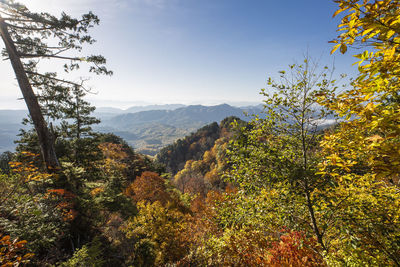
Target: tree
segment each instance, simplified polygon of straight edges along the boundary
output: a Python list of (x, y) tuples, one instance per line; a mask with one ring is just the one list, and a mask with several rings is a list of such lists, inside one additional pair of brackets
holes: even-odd
[(380, 1), (370, 0), (359, 1), (355, 0), (337, 0), (339, 7), (334, 16), (344, 14), (338, 27), (340, 35), (332, 42), (336, 44), (332, 52), (339, 48), (342, 53), (346, 53), (349, 47), (363, 47), (372, 51), (365, 50), (356, 56), (359, 60), (359, 75), (354, 81), (351, 87), (339, 94), (330, 96), (321, 95), (319, 102), (347, 119), (334, 131), (327, 133), (322, 143), (324, 160), (319, 167), (322, 175), (332, 180), (335, 185), (328, 193), (335, 210), (332, 216), (336, 218), (335, 226), (331, 229), (337, 229), (332, 238), (341, 241), (336, 242), (334, 260), (349, 264), (378, 266), (382, 265), (400, 265), (399, 213), (400, 149), (400, 105), (399, 101), (400, 47), (400, 1), (384, 0)]
[[(357, 55), (360, 74), (355, 81), (352, 88), (333, 98), (325, 97), (321, 98), (321, 102), (331, 109), (350, 118), (352, 115), (355, 119), (342, 124), (341, 131), (336, 134), (337, 138), (343, 138), (342, 142), (349, 147), (347, 157), (358, 157), (362, 153), (368, 160), (370, 168), (382, 178), (393, 184), (398, 184), (400, 148), (399, 109), (400, 105), (399, 100), (400, 46), (400, 1), (337, 1), (340, 7), (334, 15), (347, 11), (347, 15), (342, 18), (342, 23), (339, 29), (342, 33), (332, 42), (336, 43), (333, 52), (339, 47), (342, 53), (346, 52), (349, 45), (362, 44), (373, 49), (373, 52), (365, 51)], [(339, 162), (345, 165), (341, 168), (351, 168), (356, 162), (343, 163), (340, 159)], [(351, 139), (358, 141), (350, 143)]]
[(137, 216), (129, 220), (124, 230), (127, 237), (134, 241), (134, 252), (131, 256), (133, 259), (131, 263), (135, 266), (159, 266), (171, 264), (182, 258), (188, 252), (188, 245), (184, 237), (186, 226), (187, 215), (169, 205), (163, 206), (158, 200), (153, 203), (144, 201), (140, 201), (137, 205), (139, 212)]
[[(61, 133), (65, 133), (66, 137), (71, 143), (72, 148), (73, 160), (81, 165), (85, 165), (85, 161), (89, 161), (94, 158), (89, 156), (96, 150), (97, 143), (93, 139), (94, 134), (92, 131), (91, 125), (100, 123), (100, 120), (90, 115), (95, 109), (95, 107), (91, 106), (88, 102), (83, 99), (86, 93), (83, 87), (75, 85), (72, 89), (71, 96), (69, 100), (68, 107), (65, 113), (61, 127)], [(72, 120), (74, 122), (69, 124), (68, 119)]]
[(324, 233), (326, 226), (322, 224), (317, 213), (316, 199), (312, 198), (314, 191), (322, 189), (329, 183), (316, 174), (317, 170), (318, 157), (317, 153), (320, 127), (327, 115), (323, 108), (315, 104), (318, 95), (322, 93), (329, 94), (336, 89), (336, 81), (332, 79), (332, 70), (326, 67), (320, 71), (316, 62), (306, 57), (303, 64), (291, 65), (288, 73), (282, 70), (279, 83), (270, 78), (268, 82), (274, 92), (270, 94), (262, 89), (262, 93), (265, 97), (265, 119), (257, 117), (251, 121), (247, 127), (243, 127), (242, 131), (231, 145), (228, 153), (231, 169), (227, 175), (228, 181), (239, 187), (244, 195), (243, 199), (251, 198), (254, 194), (257, 199), (262, 192), (268, 191), (277, 193), (275, 199), (276, 203), (266, 209), (276, 212), (276, 217), (282, 218), (281, 223), (285, 226), (306, 229), (312, 232), (320, 246), (325, 250)]
[(158, 201), (164, 205), (168, 202), (172, 202), (172, 198), (168, 193), (165, 179), (161, 177), (156, 173), (147, 171), (144, 171), (140, 177), (137, 177), (133, 183), (129, 185), (125, 191), (126, 195), (133, 198), (136, 202), (145, 201), (153, 203), (153, 202)]
[[(40, 73), (40, 59), (51, 59), (66, 60), (70, 62), (63, 65), (66, 73), (80, 68), (80, 63), (85, 62), (90, 65), (89, 71), (98, 74), (113, 74), (104, 67), (106, 61), (104, 57), (95, 55), (83, 57), (64, 55), (65, 52), (73, 50), (81, 52), (83, 44), (91, 44), (95, 42), (87, 33), (90, 28), (99, 23), (99, 18), (92, 13), (84, 14), (81, 19), (74, 19), (63, 12), (59, 19), (47, 13), (35, 13), (30, 11), (23, 5), (7, 0), (0, 0), (0, 34), (5, 45), (3, 53), (4, 58), (9, 59), (13, 68), (36, 131), (44, 161), (49, 171), (60, 167), (54, 148), (55, 136), (49, 128), (43, 116), (43, 111), (39, 103), (37, 93), (41, 92), (44, 97), (51, 96), (48, 100), (57, 102), (70, 93), (71, 88), (83, 85), (58, 77), (56, 72)], [(58, 112), (54, 109), (49, 112)], [(37, 92), (35, 95), (34, 88)]]
[(10, 169), (9, 163), (12, 159), (14, 154), (9, 151), (6, 151), (1, 154), (0, 155), (0, 170), (5, 173), (9, 173)]

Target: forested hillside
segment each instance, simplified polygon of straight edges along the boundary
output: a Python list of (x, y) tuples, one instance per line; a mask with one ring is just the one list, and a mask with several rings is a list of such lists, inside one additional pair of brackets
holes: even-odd
[(126, 113), (108, 118), (104, 116), (102, 122), (96, 129), (103, 132), (112, 132), (122, 137), (140, 152), (153, 156), (159, 152), (162, 148), (210, 123), (217, 121), (218, 122), (229, 116), (235, 116), (244, 120), (251, 119), (244, 114), (259, 114), (262, 109), (258, 106), (241, 108), (231, 106), (226, 104), (211, 106), (194, 105), (168, 110), (151, 110), (133, 113)]
[[(0, 2), (0, 32), (5, 48), (2, 55), (6, 63), (10, 62), (29, 110), (15, 153), (3, 153), (0, 158), (0, 266), (297, 266), (400, 266), (400, 79), (400, 0), (335, 0), (337, 11), (332, 15), (339, 20), (339, 34), (333, 41), (332, 54), (337, 50), (343, 54), (355, 47), (358, 76), (345, 83), (344, 78), (308, 55), (267, 80), (267, 88), (260, 90), (263, 97), (263, 113), (246, 122), (232, 116), (210, 124), (162, 149), (154, 160), (137, 152), (123, 139), (112, 133), (100, 133), (93, 129), (100, 121), (93, 115), (94, 107), (84, 99), (89, 91), (84, 81), (66, 80), (56, 72), (42, 71), (41, 60), (66, 60), (63, 74), (67, 76), (82, 67), (95, 74), (113, 74), (105, 67), (106, 59), (100, 55), (83, 56), (83, 46), (95, 43), (88, 33), (100, 21), (92, 12), (75, 19), (64, 13), (59, 18), (50, 14), (30, 12), (24, 5), (5, 0)], [(154, 123), (184, 123), (171, 115), (177, 112), (182, 120), (193, 120), (185, 113), (202, 107), (194, 107), (146, 114), (154, 119)], [(120, 117), (117, 121), (120, 125), (138, 115), (133, 114)], [(225, 116), (218, 106), (210, 113)], [(331, 127), (325, 127), (325, 121), (337, 118)], [(202, 114), (200, 120), (206, 120), (210, 117)]]
[(179, 139), (174, 143), (163, 148), (156, 156), (155, 161), (166, 166), (166, 170), (174, 175), (180, 170), (182, 169), (188, 160), (200, 160), (205, 152), (213, 147), (217, 139), (219, 139), (228, 135), (231, 129), (231, 125), (229, 125), (235, 121), (243, 123), (245, 122), (236, 117), (232, 116), (224, 119), (219, 124), (215, 122), (201, 128), (183, 139)]

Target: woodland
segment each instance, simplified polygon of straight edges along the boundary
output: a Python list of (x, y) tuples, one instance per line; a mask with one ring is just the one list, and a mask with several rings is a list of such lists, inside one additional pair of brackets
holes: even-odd
[[(34, 13), (14, 1), (0, 0), (0, 33), (4, 46), (2, 53), (4, 64), (11, 63), (29, 112), (18, 137), (16, 153), (4, 152), (0, 157), (0, 266), (400, 266), (400, 62), (400, 0), (335, 0), (338, 9), (332, 16), (340, 18), (337, 37), (332, 36), (332, 53), (347, 53), (348, 48), (358, 47), (354, 62), (359, 74), (344, 84), (345, 74), (337, 77), (329, 67), (320, 66), (312, 57), (306, 56), (300, 64), (294, 64), (279, 72), (278, 79), (268, 79), (268, 88), (261, 90), (264, 100), (263, 114), (254, 117), (248, 122), (232, 117), (210, 124), (162, 149), (154, 158), (138, 153), (116, 134), (94, 132), (93, 127), (100, 121), (91, 114), (96, 109), (84, 99), (88, 91), (83, 80), (77, 83), (65, 78), (73, 71), (81, 68), (98, 75), (113, 75), (105, 66), (107, 60), (100, 55), (82, 56), (83, 47), (94, 42), (88, 31), (100, 22), (96, 15), (89, 13), (76, 20), (65, 13), (58, 17), (45, 13)], [(40, 60), (64, 60), (64, 73), (41, 71)], [(335, 123), (325, 123), (332, 115), (336, 118)]]

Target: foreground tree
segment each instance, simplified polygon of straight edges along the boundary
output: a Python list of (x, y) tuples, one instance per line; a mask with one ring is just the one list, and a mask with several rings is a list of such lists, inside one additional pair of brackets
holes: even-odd
[[(268, 83), (274, 93), (270, 94), (263, 90), (262, 94), (266, 97), (265, 103), (266, 119), (255, 117), (232, 144), (228, 154), (232, 168), (228, 175), (228, 180), (240, 188), (246, 199), (250, 198), (259, 199), (263, 192), (270, 192), (268, 203), (261, 203), (259, 209), (273, 212), (280, 224), (291, 229), (301, 229), (313, 234), (320, 246), (326, 251), (324, 235), (326, 227), (318, 216), (316, 200), (313, 196), (315, 190), (323, 190), (329, 183), (316, 174), (318, 159), (318, 143), (320, 136), (321, 124), (327, 115), (321, 107), (315, 104), (318, 95), (323, 93), (330, 94), (336, 89), (336, 81), (332, 79), (332, 71), (327, 67), (320, 71), (317, 63), (307, 57), (302, 64), (290, 66), (288, 74), (282, 70), (280, 82), (269, 79)], [(268, 218), (271, 214), (253, 215)], [(249, 208), (254, 204), (248, 204)]]
[[(81, 19), (74, 19), (63, 12), (59, 19), (47, 13), (35, 13), (30, 11), (23, 5), (7, 0), (0, 0), (0, 33), (5, 46), (3, 53), (4, 58), (10, 60), (37, 134), (44, 162), (49, 170), (60, 167), (54, 147), (56, 137), (49, 128), (43, 116), (43, 112), (38, 100), (38, 94), (51, 95), (53, 103), (67, 98), (71, 89), (83, 86), (81, 84), (66, 80), (58, 77), (56, 72), (39, 72), (40, 59), (55, 59), (68, 61), (63, 66), (66, 73), (80, 68), (80, 63), (85, 62), (90, 65), (89, 71), (98, 74), (113, 74), (104, 67), (106, 61), (104, 57), (93, 55), (88, 57), (64, 55), (67, 51), (74, 50), (81, 53), (83, 44), (91, 44), (95, 42), (87, 33), (90, 28), (99, 23), (98, 17), (91, 13), (83, 15)], [(51, 112), (57, 112), (55, 108)]]
[(331, 248), (337, 252), (332, 256), (333, 261), (339, 261), (343, 265), (372, 266), (400, 266), (400, 197), (399, 193), (400, 169), (400, 104), (399, 100), (400, 48), (400, 1), (386, 0), (379, 1), (373, 0), (337, 0), (339, 7), (334, 16), (345, 13), (339, 26), (340, 35), (332, 42), (337, 43), (333, 50), (340, 49), (343, 54), (351, 47), (364, 47), (368, 49), (357, 55), (359, 59), (359, 75), (351, 88), (336, 96), (321, 96), (320, 102), (341, 115), (347, 117), (337, 130), (326, 135), (322, 143), (325, 159), (320, 166), (321, 173), (334, 181), (335, 188), (329, 192), (331, 203), (336, 208), (332, 217), (336, 218), (334, 238), (336, 245)]

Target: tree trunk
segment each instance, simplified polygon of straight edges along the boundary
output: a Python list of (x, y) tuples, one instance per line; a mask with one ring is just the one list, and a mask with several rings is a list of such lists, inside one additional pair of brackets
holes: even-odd
[(322, 249), (326, 251), (327, 250), (325, 245), (323, 241), (323, 234), (320, 232), (315, 215), (313, 206), (311, 200), (310, 194), (307, 190), (305, 193), (307, 204), (307, 206), (311, 220), (314, 232), (317, 238), (317, 242), (321, 245)]
[(27, 76), (13, 41), (8, 31), (8, 27), (4, 20), (0, 16), (0, 33), (3, 40), (10, 60), (16, 76), (17, 80), (25, 101), (37, 133), (42, 153), (42, 156), (48, 170), (48, 171), (53, 172), (60, 168), (60, 166), (55, 152), (54, 145), (55, 138), (54, 137), (49, 130), (42, 114), (41, 109), (36, 96), (33, 91), (32, 87)]

